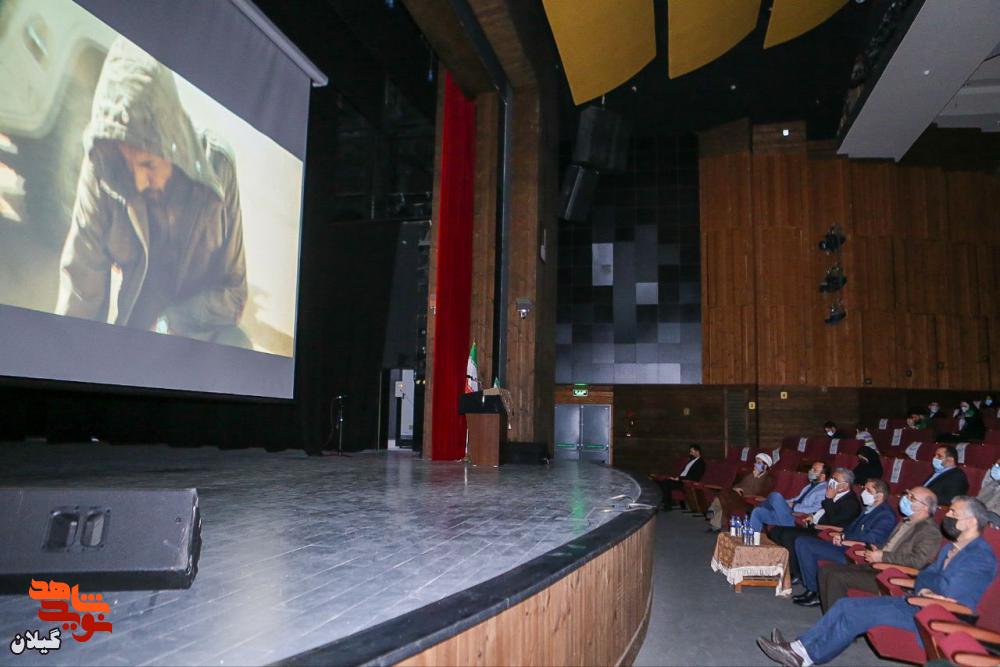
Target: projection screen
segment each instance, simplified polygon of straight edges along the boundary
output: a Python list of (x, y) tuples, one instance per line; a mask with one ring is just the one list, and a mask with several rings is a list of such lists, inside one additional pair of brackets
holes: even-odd
[(188, 0), (0, 0), (0, 159), (0, 375), (18, 377), (279, 398), (292, 398), (303, 174), (310, 84), (319, 82), (247, 16), (247, 2)]

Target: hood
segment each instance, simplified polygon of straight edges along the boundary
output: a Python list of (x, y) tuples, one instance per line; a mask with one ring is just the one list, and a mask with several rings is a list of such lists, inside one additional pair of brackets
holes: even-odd
[(123, 142), (167, 159), (191, 180), (205, 186), (223, 199), (221, 183), (206, 155), (204, 146), (180, 100), (173, 73), (147, 53), (125, 38), (119, 38), (112, 45), (107, 55), (94, 95), (90, 122), (84, 134), (84, 148), (104, 181), (127, 200), (135, 194), (134, 184), (124, 160), (113, 142)]

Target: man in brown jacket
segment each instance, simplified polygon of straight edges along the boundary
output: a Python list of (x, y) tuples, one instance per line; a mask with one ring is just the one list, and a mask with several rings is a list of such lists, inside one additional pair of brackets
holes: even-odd
[(747, 506), (745, 499), (754, 496), (766, 497), (774, 487), (775, 479), (769, 472), (773, 462), (772, 457), (765, 453), (758, 453), (755, 458), (754, 469), (730, 489), (723, 489), (710, 505), (706, 515), (713, 529), (720, 530), (722, 526), (728, 526), (731, 515), (749, 514), (751, 508)]
[(173, 73), (130, 41), (121, 38), (110, 48), (95, 92), (90, 122), (84, 136), (85, 151), (70, 228), (62, 254), (57, 314), (250, 348), (251, 342), (239, 326), (248, 296), (240, 199), (233, 155), (217, 136), (196, 129), (180, 101)]
[(900, 512), (906, 517), (894, 530), (881, 548), (869, 548), (864, 551), (865, 564), (832, 564), (821, 568), (819, 572), (820, 599), (824, 610), (831, 608), (836, 601), (847, 596), (847, 591), (851, 588), (878, 593), (877, 577), (878, 572), (871, 564), (884, 563), (921, 569), (933, 561), (941, 545), (942, 534), (933, 517), (938, 505), (936, 495), (927, 488), (918, 486), (909, 490), (900, 501)]

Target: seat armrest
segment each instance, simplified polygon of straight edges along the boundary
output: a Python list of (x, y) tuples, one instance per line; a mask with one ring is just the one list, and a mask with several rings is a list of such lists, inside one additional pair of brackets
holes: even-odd
[(889, 583), (893, 585), (898, 586), (902, 588), (908, 588), (912, 589), (915, 585), (915, 579), (906, 577), (889, 577)]
[(919, 573), (918, 569), (906, 566), (883, 562), (873, 563), (871, 565), (875, 570), (880, 571), (891, 569), (896, 569), (902, 574), (915, 576)]
[(930, 622), (928, 626), (931, 631), (936, 633), (951, 634), (955, 632), (965, 632), (978, 641), (994, 644), (1000, 644), (1000, 633), (990, 630), (954, 621), (948, 621), (936, 620)]
[(923, 608), (935, 604), (939, 605), (949, 612), (967, 615), (975, 613), (964, 605), (957, 603), (932, 598), (917, 596), (908, 596), (907, 601), (911, 605)]
[(855, 540), (843, 540), (841, 545), (846, 547), (865, 546), (866, 543)]
[(958, 652), (952, 655), (952, 662), (960, 667), (997, 667), (1000, 663), (1000, 658), (990, 655), (982, 655), (964, 652)]
[(701, 483), (697, 486), (700, 486), (702, 488), (710, 489), (715, 490), (721, 490), (722, 486), (723, 485), (721, 485)]
[(816, 529), (821, 531), (838, 532), (843, 532), (843, 528), (838, 526), (823, 524), (816, 525)]

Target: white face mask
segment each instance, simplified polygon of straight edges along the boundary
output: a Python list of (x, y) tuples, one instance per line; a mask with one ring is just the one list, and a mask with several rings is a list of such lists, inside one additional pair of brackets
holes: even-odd
[(872, 494), (866, 489), (861, 492), (861, 499), (864, 505), (868, 507), (875, 503), (876, 497)]
[(1000, 464), (994, 464), (990, 470), (990, 474), (991, 478), (997, 481), (1000, 481)]
[(829, 488), (835, 488), (840, 483), (835, 479), (829, 479), (828, 484)]
[(827, 429), (826, 432), (828, 436), (832, 437), (835, 433), (836, 432), (832, 429)]

